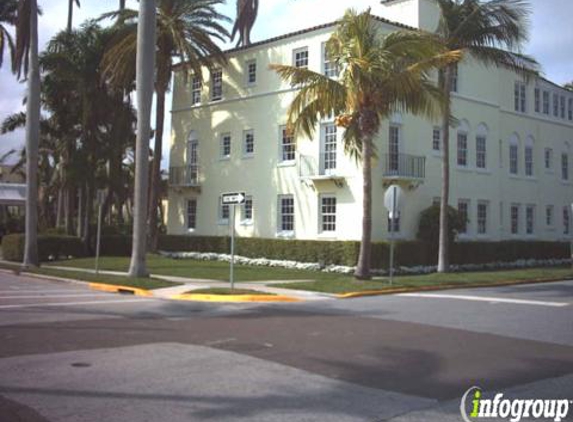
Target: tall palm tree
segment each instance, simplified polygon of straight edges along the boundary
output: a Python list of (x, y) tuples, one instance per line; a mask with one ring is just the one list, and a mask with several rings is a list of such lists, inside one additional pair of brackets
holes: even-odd
[(320, 119), (334, 115), (336, 124), (345, 128), (343, 140), (346, 151), (361, 158), (363, 175), (363, 213), (361, 246), (355, 277), (359, 279), (370, 279), (372, 215), (372, 160), (375, 153), (374, 139), (379, 130), (382, 121), (398, 110), (433, 117), (441, 115), (440, 92), (430, 78), (431, 71), (438, 67), (459, 59), (458, 52), (443, 53), (441, 46), (433, 36), (413, 31), (397, 31), (384, 36), (380, 32), (380, 26), (368, 11), (359, 14), (349, 9), (340, 22), (337, 30), (327, 42), (327, 52), (341, 71), (338, 79), (331, 79), (321, 74), (305, 69), (282, 65), (270, 66), (283, 78), (299, 89), (288, 110), (288, 126), (295, 132), (311, 137)]
[(148, 158), (150, 127), (150, 118), (152, 102), (155, 65), (155, 48), (147, 48), (156, 44), (156, 9), (155, 0), (140, 0), (137, 33), (136, 68), (137, 123), (136, 144), (136, 167), (135, 182), (133, 235), (131, 260), (129, 270), (129, 277), (145, 277), (149, 275), (146, 267), (147, 217), (148, 183)]
[(67, 28), (67, 32), (69, 33), (72, 31), (73, 15), (74, 2), (77, 7), (80, 7), (80, 1), (78, 0), (68, 0), (68, 13)]
[(20, 79), (22, 73), (27, 74), (26, 130), (25, 135), (27, 156), (26, 161), (26, 179), (27, 183), (25, 215), (25, 242), (23, 266), (27, 267), (39, 265), (37, 241), (38, 211), (38, 151), (40, 116), (40, 78), (38, 54), (38, 8), (36, 0), (19, 0), (17, 24), (16, 29), (16, 46), (13, 65), (13, 69)]
[[(160, 171), (164, 128), (166, 94), (169, 89), (174, 58), (196, 74), (201, 75), (201, 67), (209, 67), (216, 63), (225, 63), (225, 56), (215, 40), (224, 41), (230, 36), (221, 23), (229, 21), (227, 17), (217, 12), (215, 8), (224, 3), (224, 0), (159, 0), (156, 15), (157, 24), (156, 73), (155, 91), (156, 95), (156, 114), (155, 137), (149, 206), (150, 249), (156, 250), (158, 241), (158, 224), (159, 192), (161, 181)], [(129, 81), (133, 76), (133, 59), (135, 51), (135, 35), (137, 28), (137, 14), (131, 10), (103, 15), (105, 17), (112, 17), (117, 14), (125, 19), (125, 23), (105, 57), (103, 63), (106, 72), (119, 81)]]
[[(522, 73), (535, 69), (536, 62), (531, 58), (518, 53), (519, 46), (528, 38), (527, 21), (530, 12), (528, 0), (489, 0), (485, 2), (478, 0), (437, 0), (441, 13), (441, 17), (437, 32), (444, 46), (451, 51), (462, 51), (464, 56), (468, 56), (487, 66), (505, 66)], [(452, 63), (441, 72), (439, 84), (444, 96), (446, 105), (442, 123), (443, 145), (442, 186), (440, 206), (440, 228), (438, 262), (438, 272), (448, 272), (449, 267), (448, 213), (450, 182), (450, 153), (451, 95), (454, 76), (457, 71), (457, 63)]]
[(13, 60), (15, 46), (11, 35), (8, 31), (5, 25), (15, 26), (17, 21), (17, 14), (18, 4), (17, 0), (3, 0), (0, 6), (0, 67), (2, 66), (5, 47), (7, 46), (10, 56)]
[(250, 35), (255, 21), (257, 17), (259, 4), (259, 0), (236, 0), (236, 17), (231, 36), (231, 40), (234, 40), (235, 36), (239, 36), (237, 44), (237, 47), (241, 46), (247, 46), (251, 44)]

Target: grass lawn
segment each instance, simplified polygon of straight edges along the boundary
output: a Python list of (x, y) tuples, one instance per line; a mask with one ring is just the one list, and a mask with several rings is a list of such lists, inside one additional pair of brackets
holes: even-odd
[(502, 282), (565, 279), (573, 279), (573, 270), (569, 268), (536, 268), (530, 269), (501, 271), (493, 272), (478, 272), (464, 273), (434, 274), (414, 276), (403, 276), (394, 278), (394, 285), (390, 286), (388, 280), (357, 281), (350, 277), (339, 276), (330, 280), (318, 280), (311, 282), (280, 284), (272, 285), (276, 287), (338, 294), (374, 290), (388, 290), (395, 287), (415, 288), (437, 286), (446, 286), (450, 285), (462, 287), (474, 284), (493, 284)]
[(220, 288), (207, 288), (203, 289), (193, 290), (185, 293), (188, 294), (203, 294), (224, 295), (257, 295), (274, 296), (274, 294), (252, 290), (244, 289), (240, 289)]
[[(150, 290), (178, 285), (179, 284), (156, 279), (148, 278), (133, 278), (118, 276), (95, 274), (77, 271), (68, 271), (52, 269), (44, 265), (43, 267), (25, 271), (28, 273), (58, 277), (89, 282), (108, 284), (119, 285), (144, 289)], [(14, 270), (18, 268), (19, 264), (10, 265), (2, 264), (0, 268)]]
[[(186, 259), (175, 259), (149, 254), (147, 258), (147, 268), (152, 274), (222, 281), (229, 281), (229, 263), (216, 261), (202, 261)], [(235, 281), (293, 280), (304, 280), (331, 279), (332, 275), (318, 272), (294, 270), (278, 268), (235, 265)], [(101, 257), (100, 262), (100, 269), (105, 270), (127, 272), (129, 265), (129, 258), (123, 257)], [(94, 269), (94, 258), (82, 258), (48, 263), (44, 264), (45, 267), (52, 265), (61, 266)]]

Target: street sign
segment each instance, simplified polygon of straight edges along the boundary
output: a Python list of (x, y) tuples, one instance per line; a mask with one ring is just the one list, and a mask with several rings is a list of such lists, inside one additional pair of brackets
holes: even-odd
[(390, 237), (390, 252), (389, 277), (390, 285), (393, 285), (394, 267), (394, 256), (395, 240), (394, 231), (395, 221), (398, 216), (402, 201), (402, 189), (397, 185), (391, 185), (387, 190), (384, 197), (384, 204), (389, 213), (390, 225), (389, 229)]
[(98, 206), (99, 205), (103, 205), (105, 202), (105, 201), (107, 194), (107, 189), (98, 189), (96, 193), (96, 198)]
[(245, 192), (237, 192), (233, 193), (228, 193), (222, 194), (221, 199), (223, 205), (239, 205), (244, 203), (246, 198), (246, 196)]
[(391, 185), (387, 190), (384, 196), (384, 204), (386, 208), (389, 212), (389, 216), (391, 219), (395, 217), (394, 214), (395, 212), (399, 212), (401, 208), (403, 192), (401, 188), (397, 185)]

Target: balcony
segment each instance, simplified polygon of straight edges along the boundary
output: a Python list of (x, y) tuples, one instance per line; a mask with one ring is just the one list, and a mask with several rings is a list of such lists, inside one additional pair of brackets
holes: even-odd
[(382, 154), (379, 156), (384, 184), (390, 184), (402, 181), (416, 186), (422, 183), (425, 178), (425, 157), (399, 153), (397, 154)]
[(195, 165), (187, 165), (185, 166), (170, 167), (169, 174), (169, 187), (176, 187), (180, 188), (185, 187), (200, 187), (200, 172), (199, 166)]
[(315, 156), (301, 155), (299, 157), (299, 176), (302, 181), (312, 181), (316, 187), (321, 182), (334, 182), (337, 187), (343, 187), (345, 176), (340, 174), (340, 172), (336, 168), (328, 168), (323, 164), (319, 164), (319, 160)]

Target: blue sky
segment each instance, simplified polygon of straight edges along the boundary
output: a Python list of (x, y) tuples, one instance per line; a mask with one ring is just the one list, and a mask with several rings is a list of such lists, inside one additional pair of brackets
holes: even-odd
[[(555, 83), (563, 84), (573, 79), (573, 26), (570, 19), (573, 14), (573, 0), (531, 0), (532, 9), (530, 42), (524, 47), (524, 52), (533, 55), (541, 64), (544, 75)], [(256, 41), (335, 20), (342, 15), (346, 7), (353, 7), (360, 11), (370, 6), (375, 14), (379, 7), (379, 0), (354, 0), (350, 1), (330, 0), (260, 0), (259, 18), (253, 31), (252, 40)], [(43, 46), (54, 34), (65, 28), (67, 20), (67, 2), (60, 0), (37, 0), (44, 12), (39, 21), (40, 44)], [(0, 122), (9, 115), (22, 110), (22, 98), (25, 88), (8, 72), (6, 63), (0, 71)], [(78, 25), (85, 20), (115, 9), (119, 0), (81, 0), (82, 7), (75, 10), (74, 25)], [(0, 154), (14, 148), (22, 148), (24, 132), (19, 131), (11, 134), (0, 136)], [(222, 8), (223, 13), (234, 19), (235, 7), (235, 0), (227, 0), (227, 4)], [(164, 167), (168, 156), (169, 142), (164, 142)], [(170, 114), (166, 115), (166, 135), (170, 134)], [(137, 8), (137, 1), (128, 0), (128, 7)]]

